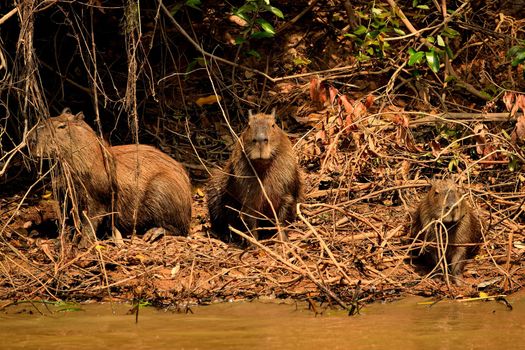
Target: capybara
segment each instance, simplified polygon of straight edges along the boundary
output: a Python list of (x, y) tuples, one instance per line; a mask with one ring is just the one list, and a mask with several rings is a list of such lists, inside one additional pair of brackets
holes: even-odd
[(413, 222), (410, 236), (418, 242), (431, 243), (431, 246), (423, 246), (419, 251), (421, 257), (434, 267), (440, 262), (444, 251), (447, 264), (454, 283), (460, 284), (459, 278), (462, 274), (466, 263), (466, 259), (471, 258), (476, 254), (479, 248), (478, 244), (481, 240), (481, 226), (477, 216), (464, 197), (462, 192), (452, 180), (435, 180), (430, 190), (421, 201), (413, 216)]
[(140, 144), (132, 144), (117, 146), (109, 146), (97, 136), (91, 127), (84, 122), (82, 112), (74, 116), (67, 109), (60, 115), (40, 122), (30, 138), (30, 148), (35, 156), (56, 158), (67, 173), (71, 174), (75, 191), (85, 205), (92, 224), (84, 223), (83, 231), (92, 225), (96, 232), (102, 217), (116, 211), (116, 227), (124, 233), (136, 232), (140, 234), (151, 228), (160, 227), (175, 235), (187, 235), (189, 231), (192, 199), (190, 182), (187, 173), (182, 165), (154, 147)]
[(272, 206), (281, 225), (286, 221), (293, 221), (296, 216), (296, 203), (303, 200), (303, 176), (291, 143), (285, 132), (275, 124), (275, 110), (270, 114), (261, 113), (253, 115), (249, 111), (249, 123), (247, 127), (242, 133), (229, 159), (222, 170), (214, 172), (207, 190), (207, 199), (212, 231), (221, 239), (228, 242), (233, 241), (241, 241), (229, 231), (229, 225), (243, 232), (249, 231), (257, 239), (263, 235), (276, 232), (267, 229), (258, 233), (256, 229), (273, 226), (269, 220), (273, 221), (275, 217)]

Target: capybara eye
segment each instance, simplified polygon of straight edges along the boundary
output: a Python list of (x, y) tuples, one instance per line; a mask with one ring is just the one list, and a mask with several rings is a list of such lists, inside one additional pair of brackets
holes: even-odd
[(62, 129), (66, 128), (66, 124), (64, 123), (60, 123), (62, 124), (57, 125), (57, 129)]
[(272, 128), (274, 128), (276, 124), (274, 124), (276, 123), (272, 124)]
[(258, 140), (254, 139), (252, 141), (254, 144), (258, 142), (256, 141)]

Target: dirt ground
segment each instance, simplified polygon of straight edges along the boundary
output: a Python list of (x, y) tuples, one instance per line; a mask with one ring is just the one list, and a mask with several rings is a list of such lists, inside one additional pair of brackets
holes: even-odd
[[(291, 241), (286, 245), (274, 240), (253, 242), (247, 249), (224, 243), (210, 236), (205, 200), (199, 187), (195, 189), (192, 231), (189, 237), (164, 236), (152, 242), (145, 242), (139, 237), (127, 238), (124, 245), (118, 246), (111, 241), (99, 241), (87, 249), (78, 249), (67, 226), (57, 237), (57, 203), (51, 199), (30, 200), (15, 212), (18, 198), (13, 198), (11, 204), (2, 203), (3, 215), (15, 215), (2, 241), (2, 276), (0, 292), (4, 299), (90, 300), (147, 301), (159, 306), (178, 306), (242, 299), (273, 298), (291, 298), (322, 301), (349, 308), (360, 303), (395, 299), (410, 295), (457, 298), (478, 296), (480, 290), (490, 295), (510, 294), (522, 288), (525, 278), (523, 229), (508, 223), (495, 224), (496, 230), (484, 231), (484, 241), (479, 253), (466, 267), (463, 286), (448, 285), (438, 278), (434, 279), (408, 260), (410, 241), (407, 236), (410, 220), (405, 206), (391, 203), (395, 193), (409, 203), (417, 201), (416, 193), (425, 190), (425, 181), (403, 182), (393, 186), (390, 193), (383, 191), (369, 191), (361, 197), (336, 206), (322, 203), (339, 191), (344, 198), (347, 194), (338, 190), (311, 191), (307, 203), (301, 206), (300, 219), (286, 229)], [(492, 219), (481, 209), (482, 219), (485, 229)], [(371, 184), (355, 184), (352, 191), (361, 192)], [(314, 174), (308, 174), (309, 183), (317, 181)]]

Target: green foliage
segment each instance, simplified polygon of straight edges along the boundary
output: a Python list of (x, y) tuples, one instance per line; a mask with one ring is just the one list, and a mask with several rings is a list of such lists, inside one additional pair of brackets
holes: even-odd
[(511, 153), (509, 153), (508, 156), (509, 160), (508, 165), (508, 169), (513, 172), (517, 170), (521, 169), (519, 159), (515, 154)]
[[(406, 35), (405, 31), (400, 27), (401, 23), (397, 15), (387, 6), (384, 7), (380, 4), (372, 2), (368, 11), (356, 11), (356, 15), (364, 22), (366, 21), (366, 25), (360, 25), (349, 33), (343, 35), (347, 37), (352, 38), (358, 50), (358, 59), (364, 61), (373, 57), (382, 58), (388, 55), (389, 51), (398, 52), (398, 48), (392, 48), (390, 44), (392, 38)], [(446, 38), (454, 38), (459, 36), (459, 32), (451, 28), (446, 27), (436, 37), (430, 36), (424, 38), (435, 47), (428, 48), (424, 51), (419, 52), (410, 47), (409, 52), (409, 66), (417, 65), (426, 62), (433, 72), (439, 72), (439, 65), (445, 51), (451, 58), (453, 54), (446, 42)], [(419, 10), (426, 11), (430, 10), (429, 4), (431, 4), (431, 0), (412, 0), (413, 7)]]
[(412, 3), (412, 7), (423, 10), (430, 10), (429, 4), (428, 6), (429, 1), (413, 0)]
[(425, 52), (421, 51), (416, 51), (412, 48), (409, 48), (408, 53), (409, 51), (409, 58), (408, 65), (411, 66), (421, 63), (425, 55)]
[(511, 63), (513, 67), (515, 67), (525, 62), (525, 42), (523, 42), (519, 45), (514, 46), (507, 51), (507, 56), (511, 58), (512, 62)]
[(367, 26), (361, 25), (356, 28), (350, 33), (343, 34), (344, 36), (353, 39), (357, 46), (358, 50), (358, 60), (365, 61), (373, 57), (381, 58), (386, 56), (391, 49), (390, 43), (384, 39), (391, 37), (392, 34), (401, 35), (405, 35), (405, 33), (400, 27), (400, 23), (396, 15), (387, 8), (379, 7), (379, 4), (373, 4), (368, 14), (362, 11), (356, 11), (356, 15), (362, 19), (368, 21)]
[[(262, 14), (269, 13), (280, 19), (284, 19), (284, 15), (281, 10), (271, 5), (269, 0), (245, 0), (245, 3), (240, 7), (233, 10), (233, 14), (246, 21), (245, 29), (241, 31), (242, 36), (235, 39), (235, 45), (241, 45), (252, 39), (263, 39), (275, 37), (276, 31), (270, 22), (261, 16)], [(260, 59), (261, 55), (256, 50), (250, 50), (245, 52), (245, 54)]]
[(433, 48), (425, 53), (426, 60), (428, 65), (434, 73), (438, 73), (440, 64), (439, 57), (439, 56)]
[(271, 5), (269, 0), (248, 0), (240, 7), (233, 10), (234, 14), (247, 22), (247, 29), (243, 31), (243, 36), (242, 40), (235, 40), (242, 44), (246, 38), (252, 38), (256, 39), (265, 38), (270, 38), (274, 36), (276, 32), (271, 23), (265, 19), (261, 17), (261, 14), (266, 13), (272, 13), (276, 18), (284, 19), (284, 15), (281, 10)]
[(426, 40), (435, 46), (422, 51), (417, 51), (413, 48), (408, 49), (409, 58), (408, 59), (408, 67), (416, 66), (426, 62), (429, 68), (435, 73), (439, 72), (441, 58), (446, 54), (449, 57), (453, 57), (453, 52), (447, 44), (445, 38), (455, 38), (460, 35), (458, 31), (447, 27), (440, 32), (436, 37), (430, 36), (426, 37)]
[(178, 2), (173, 6), (171, 8), (170, 13), (174, 16), (179, 10), (185, 6), (201, 11), (200, 5), (202, 4), (201, 0), (185, 0), (187, 1), (182, 1)]

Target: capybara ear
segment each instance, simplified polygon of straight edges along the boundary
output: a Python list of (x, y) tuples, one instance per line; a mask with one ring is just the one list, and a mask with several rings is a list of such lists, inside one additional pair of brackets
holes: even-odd
[(62, 114), (72, 114), (72, 113), (69, 107), (65, 107), (62, 111), (61, 115)]
[(276, 107), (274, 107), (273, 109), (272, 107), (271, 115), (274, 119), (275, 121), (276, 115)]
[(249, 123), (251, 123), (251, 122), (253, 118), (253, 114), (251, 109), (248, 110)]
[(79, 112), (74, 116), (74, 120), (77, 121), (83, 121), (84, 117), (82, 110), (81, 112)]

